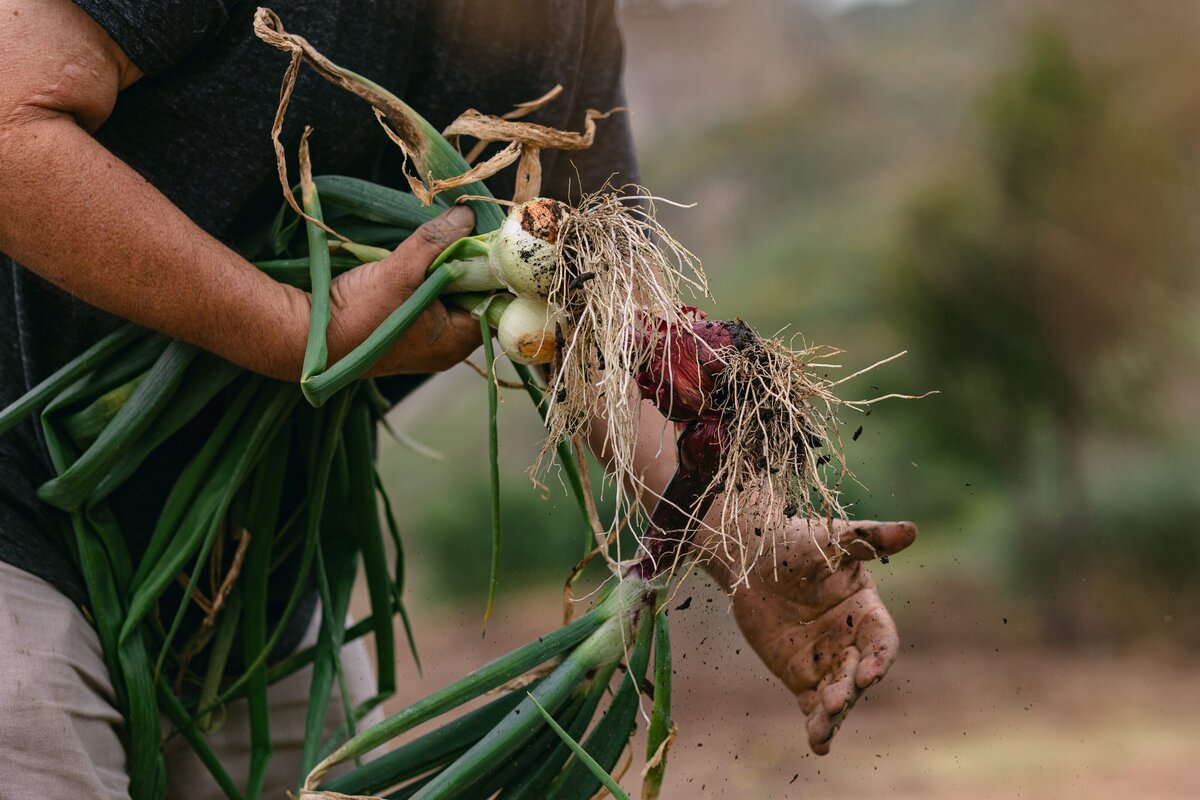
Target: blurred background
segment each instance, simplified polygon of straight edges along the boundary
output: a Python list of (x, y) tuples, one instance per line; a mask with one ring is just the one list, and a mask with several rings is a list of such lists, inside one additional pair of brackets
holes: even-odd
[[(668, 773), (668, 798), (1023, 797), (1198, 797), (1200, 743), (1200, 619), (1192, 612), (1200, 598), (1200, 272), (1200, 3), (1183, 0), (909, 0), (626, 0), (627, 94), (646, 185), (655, 193), (695, 207), (661, 209), (661, 219), (705, 263), (717, 301), (711, 312), (844, 349), (845, 374), (904, 350), (908, 354), (846, 386), (846, 397), (939, 391), (927, 400), (882, 402), (868, 417), (847, 411), (848, 456), (859, 482), (847, 489), (855, 517), (918, 521), (922, 536), (912, 550), (872, 570), (901, 629), (904, 653), (891, 673), (850, 716), (828, 758), (809, 755), (797, 705), (744, 646), (720, 593), (696, 580), (690, 610), (674, 614), (680, 735)], [(541, 493), (524, 475), (539, 446), (539, 423), (522, 392), (505, 393), (501, 415), (505, 530), (498, 610), (481, 638), (489, 547), (484, 384), (462, 369), (434, 381), (396, 412), (392, 423), (405, 434), (440, 450), (440, 459), (388, 442), (380, 457), (406, 539), (410, 584), (406, 591), (427, 676), (405, 687), (413, 699), (559, 622), (561, 581), (582, 549), (583, 530), (560, 485)]]

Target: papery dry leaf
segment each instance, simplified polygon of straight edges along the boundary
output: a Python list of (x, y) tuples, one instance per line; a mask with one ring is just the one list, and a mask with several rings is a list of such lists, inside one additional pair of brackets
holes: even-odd
[(578, 150), (591, 146), (594, 140), (597, 121), (624, 109), (602, 112), (594, 110), (586, 111), (583, 132), (564, 131), (546, 126), (516, 121), (521, 117), (537, 110), (560, 95), (563, 87), (558, 86), (539, 98), (521, 104), (503, 116), (490, 116), (470, 109), (443, 131), (447, 138), (470, 136), (479, 140), (468, 160), (476, 158), (489, 143), (509, 142), (500, 152), (457, 177), (434, 180), (424, 166), (431, 142), (421, 120), (402, 100), (370, 80), (335, 64), (316, 50), (305, 38), (286, 32), (278, 15), (269, 9), (259, 8), (254, 17), (254, 32), (260, 39), (291, 56), (281, 89), (280, 101), (272, 129), (272, 138), (276, 153), (281, 183), (290, 205), (298, 213), (336, 236), (335, 232), (305, 215), (291, 195), (285, 164), (285, 156), (279, 135), (301, 62), (307, 63), (328, 81), (370, 103), (391, 139), (401, 147), (406, 159), (412, 158), (419, 178), (404, 173), (414, 194), (428, 205), (438, 193), (490, 177), (519, 159), (518, 194), (527, 199), (537, 195), (541, 182), (540, 151), (547, 148)]
[[(293, 86), (299, 61), (304, 60), (325, 79), (361, 98), (379, 110), (404, 140), (418, 162), (422, 161), (427, 147), (426, 138), (418, 123), (413, 119), (411, 110), (394, 95), (368, 79), (335, 64), (320, 53), (303, 37), (286, 32), (278, 15), (269, 9), (260, 7), (256, 12), (253, 25), (255, 34), (266, 43), (293, 56), (288, 69)], [(286, 104), (282, 102), (279, 117), (286, 108)], [(289, 79), (285, 73), (285, 82)]]
[[(563, 84), (558, 84), (540, 97), (532, 100), (517, 104), (514, 109), (500, 116), (505, 119), (512, 120), (519, 119), (542, 108), (561, 95), (564, 90)], [(490, 142), (480, 140), (464, 158), (469, 165), (479, 157)], [(447, 138), (456, 143), (458, 138), (447, 135)]]
[(617, 108), (604, 113), (590, 108), (585, 115), (584, 128), (582, 132), (565, 131), (533, 123), (523, 122), (485, 114), (473, 109), (466, 111), (447, 127), (443, 134), (447, 136), (470, 136), (479, 140), (492, 142), (501, 141), (518, 142), (524, 145), (530, 145), (543, 149), (579, 150), (590, 147), (594, 141), (597, 120), (605, 118), (624, 109)]
[[(521, 155), (521, 148), (516, 142), (509, 145), (483, 162), (475, 165), (460, 175), (444, 179), (436, 179), (428, 172), (424, 178), (413, 177), (404, 169), (404, 175), (409, 184), (411, 192), (426, 205), (431, 204), (434, 197), (444, 191), (457, 188), (488, 178), (514, 163)], [(391, 140), (401, 148), (406, 160), (413, 155), (403, 137), (389, 127), (389, 120), (376, 108), (376, 117)]]
[(486, 115), (474, 109), (467, 110), (444, 130), (446, 138), (468, 136), (477, 139), (478, 143), (469, 155), (469, 160), (476, 158), (489, 143), (504, 141), (520, 145), (518, 171), (513, 201), (520, 204), (540, 195), (542, 174), (540, 156), (542, 149), (578, 150), (590, 147), (594, 142), (597, 121), (624, 109), (614, 109), (604, 113), (590, 108), (585, 115), (583, 132), (566, 131), (538, 124), (515, 121), (518, 117), (537, 109), (558, 95), (559, 91), (552, 90), (541, 98), (519, 106), (517, 111), (501, 116)]

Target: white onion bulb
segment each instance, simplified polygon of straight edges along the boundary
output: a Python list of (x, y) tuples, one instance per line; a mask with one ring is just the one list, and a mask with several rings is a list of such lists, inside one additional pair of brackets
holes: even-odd
[(568, 207), (559, 201), (543, 198), (535, 198), (512, 209), (490, 243), (489, 264), (495, 277), (517, 295), (544, 301), (548, 298), (557, 265), (557, 244), (561, 225), (568, 214)]
[(527, 365), (547, 364), (554, 358), (556, 347), (556, 326), (566, 334), (566, 324), (562, 316), (545, 303), (524, 297), (517, 297), (509, 303), (501, 315), (497, 327), (497, 337), (502, 351), (511, 361)]

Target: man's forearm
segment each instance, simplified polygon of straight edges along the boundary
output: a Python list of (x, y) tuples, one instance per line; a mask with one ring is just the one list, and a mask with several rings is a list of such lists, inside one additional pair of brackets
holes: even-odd
[(0, 249), (68, 292), (108, 312), (203, 347), (239, 365), (279, 379), (298, 379), (308, 318), (307, 294), (275, 282), (193, 223), (159, 191), (90, 136), (69, 115), (31, 108), (0, 127)]

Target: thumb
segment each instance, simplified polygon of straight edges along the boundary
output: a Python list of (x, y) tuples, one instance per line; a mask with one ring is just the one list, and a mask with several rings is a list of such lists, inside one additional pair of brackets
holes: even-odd
[(864, 561), (891, 556), (903, 550), (913, 543), (918, 535), (915, 523), (905, 521), (887, 522), (863, 520), (842, 522), (838, 538), (841, 545), (852, 558)]
[(405, 243), (409, 256), (421, 263), (426, 267), (435, 260), (440, 253), (456, 241), (472, 233), (475, 219), (473, 211), (466, 205), (457, 205), (420, 226)]

